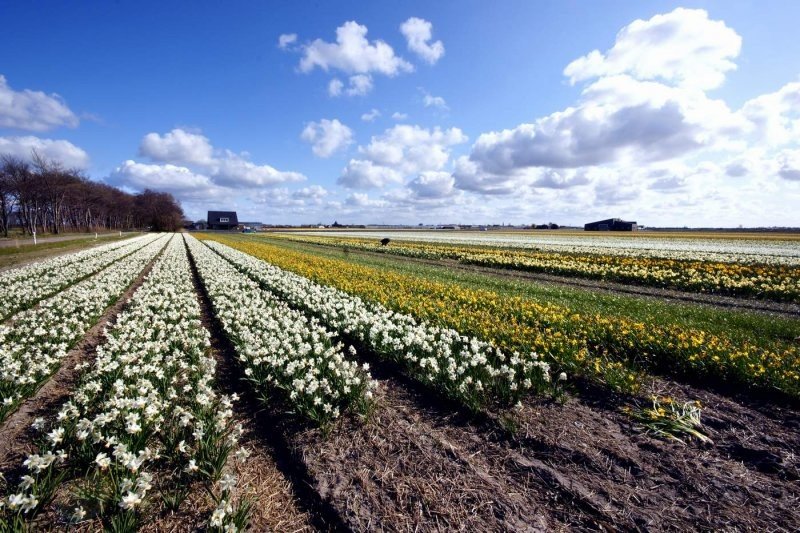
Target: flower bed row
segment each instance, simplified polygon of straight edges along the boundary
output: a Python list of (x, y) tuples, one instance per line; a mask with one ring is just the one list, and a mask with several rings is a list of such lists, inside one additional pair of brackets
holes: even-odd
[(331, 342), (334, 335), (317, 322), (290, 308), (193, 237), (185, 237), (200, 276), (212, 304), (214, 312), (234, 346), (247, 378), (260, 395), (270, 390), (279, 392), (291, 407), (299, 414), (320, 425), (325, 425), (347, 410), (362, 412), (367, 409), (374, 385), (367, 370), (346, 358), (342, 345)]
[(479, 409), (491, 403), (509, 404), (515, 401), (524, 393), (532, 389), (543, 390), (550, 380), (548, 364), (535, 353), (521, 355), (517, 353), (507, 354), (490, 343), (462, 334), (455, 330), (420, 321), (410, 315), (394, 312), (379, 304), (368, 302), (329, 286), (321, 285), (301, 276), (280, 269), (254, 257), (216, 242), (206, 241), (208, 246), (282, 299), (317, 318), (325, 325), (341, 334), (352, 336), (379, 356), (400, 364), (414, 377), (473, 409)]
[(87, 279), (44, 301), (37, 307), (18, 314), (11, 325), (0, 325), (0, 421), (4, 420), (26, 398), (35, 392), (58, 368), (69, 350), (118, 298), (147, 265), (166, 244), (167, 238), (163, 236), (130, 255), (123, 261), (118, 261), (98, 274)]
[(147, 235), (129, 240), (111, 243), (92, 249), (50, 259), (3, 273), (0, 278), (0, 321), (7, 319), (15, 313), (35, 305), (38, 301), (57, 293), (69, 286), (99, 271), (130, 254), (156, 239), (158, 235)]
[[(163, 507), (178, 508), (196, 480), (204, 484), (218, 505), (208, 525), (221, 529), (241, 519), (228, 499), (237, 480), (223, 472), (229, 453), (236, 449), (241, 429), (232, 425), (232, 398), (219, 395), (213, 388), (215, 361), (209, 351), (209, 334), (200, 322), (200, 311), (184, 241), (176, 235), (170, 243), (113, 327), (105, 332), (105, 342), (97, 348), (97, 358), (83, 375), (73, 396), (50, 421), (36, 421), (44, 437), (41, 449), (24, 460), (28, 472), (4, 502), (7, 523), (17, 526), (32, 522), (66, 480), (72, 480), (70, 493), (59, 497), (63, 507), (72, 509), (71, 522), (92, 519), (100, 521), (106, 530), (131, 531)], [(235, 455), (243, 460), (249, 452), (240, 448)]]

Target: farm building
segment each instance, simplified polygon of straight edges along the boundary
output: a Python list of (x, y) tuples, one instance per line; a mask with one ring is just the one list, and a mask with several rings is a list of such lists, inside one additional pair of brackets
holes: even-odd
[(213, 230), (225, 230), (236, 229), (239, 224), (237, 214), (236, 212), (220, 211), (208, 211), (207, 222), (207, 228)]
[(617, 218), (603, 220), (589, 223), (584, 226), (585, 231), (634, 231), (638, 229), (638, 224), (634, 221), (627, 221)]

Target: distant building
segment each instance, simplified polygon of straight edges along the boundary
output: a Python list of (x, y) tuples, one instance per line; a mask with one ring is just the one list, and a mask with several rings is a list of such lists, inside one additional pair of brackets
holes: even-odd
[(236, 229), (239, 224), (237, 214), (236, 212), (218, 211), (208, 211), (207, 224), (207, 228), (211, 230), (227, 230)]
[(584, 227), (585, 231), (635, 231), (639, 228), (635, 221), (627, 221), (617, 218), (613, 218), (595, 222), (587, 223)]

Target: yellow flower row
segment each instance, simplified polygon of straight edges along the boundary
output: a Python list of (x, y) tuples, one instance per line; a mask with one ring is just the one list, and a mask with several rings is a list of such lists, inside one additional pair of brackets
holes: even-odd
[(547, 354), (559, 369), (597, 379), (619, 389), (635, 390), (640, 369), (761, 389), (777, 389), (793, 396), (800, 396), (800, 348), (787, 345), (770, 350), (747, 342), (735, 342), (724, 336), (678, 326), (654, 326), (619, 317), (611, 317), (598, 314), (578, 314), (563, 306), (540, 302), (524, 297), (511, 297), (488, 290), (467, 288), (460, 285), (359, 265), (343, 260), (322, 257), (263, 242), (245, 242), (221, 236), (210, 237), (282, 268), (385, 306), (492, 342), (503, 350)]
[(284, 239), (435, 260), (448, 259), (474, 265), (564, 275), (575, 275), (586, 278), (618, 281), (626, 283), (679, 289), (688, 291), (750, 296), (781, 301), (800, 301), (800, 268), (791, 265), (702, 261), (656, 257), (627, 256), (606, 254), (501, 248), (488, 246), (400, 241), (394, 241), (387, 247), (380, 247), (375, 241), (360, 238), (300, 235), (279, 235)]

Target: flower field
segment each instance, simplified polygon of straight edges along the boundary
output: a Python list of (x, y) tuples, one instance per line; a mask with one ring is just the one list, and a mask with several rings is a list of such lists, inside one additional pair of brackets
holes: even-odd
[[(787, 528), (798, 519), (795, 450), (800, 441), (795, 423), (800, 395), (800, 345), (796, 344), (797, 320), (782, 317), (760, 337), (749, 336), (761, 322), (726, 310), (714, 327), (702, 328), (699, 322), (639, 319), (635, 310), (626, 315), (548, 299), (489, 278), (437, 274), (436, 266), (416, 270), (388, 255), (361, 260), (337, 247), (312, 246), (308, 236), (268, 239), (212, 233), (149, 235), (41, 261), (0, 274), (0, 291), (7, 296), (0, 333), (0, 531), (175, 531), (308, 531), (393, 529), (407, 530), (635, 529), (646, 522), (650, 528)], [(407, 242), (401, 246), (445, 249), (453, 245)], [(695, 495), (704, 490), (709, 502), (697, 506)], [(610, 254), (621, 260), (644, 260), (633, 255)], [(635, 497), (641, 505), (621, 504)]]
[(379, 237), (364, 239), (363, 234), (355, 233), (351, 236), (324, 236), (284, 234), (280, 237), (299, 241), (435, 260), (448, 259), (471, 265), (613, 281), (632, 284), (676, 289), (685, 291), (751, 297), (780, 301), (800, 302), (800, 244), (795, 241), (734, 241), (733, 245), (710, 242), (671, 243), (670, 239), (599, 237), (545, 239), (529, 242), (511, 238), (487, 239), (455, 237), (445, 241), (440, 235), (427, 233), (420, 238), (408, 233), (390, 234), (398, 238), (387, 247), (379, 246)]

